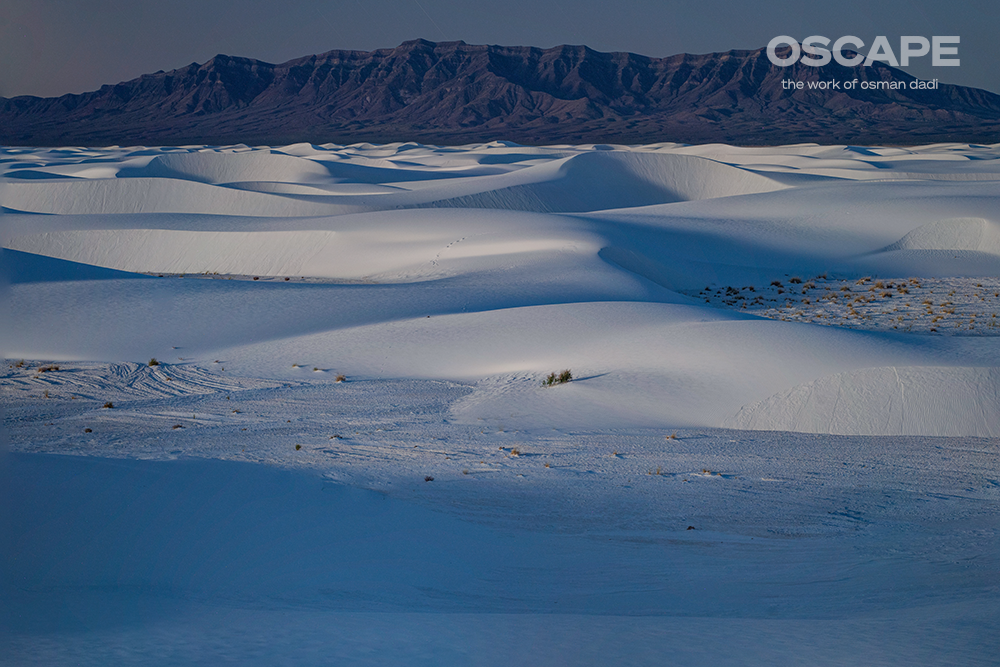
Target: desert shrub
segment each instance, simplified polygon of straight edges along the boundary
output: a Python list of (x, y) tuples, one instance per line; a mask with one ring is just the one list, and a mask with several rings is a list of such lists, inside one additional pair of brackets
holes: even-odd
[(338, 374), (335, 378), (335, 382), (339, 383), (344, 382), (347, 380), (346, 376), (342, 374)]
[(295, 446), (295, 450), (298, 451), (302, 449), (301, 444), (296, 444)]
[(84, 431), (86, 433), (91, 433), (93, 432), (91, 428), (85, 428)]
[(112, 402), (110, 401), (108, 402), (106, 402), (103, 406), (103, 408), (110, 409), (114, 408), (114, 406)]
[(430, 482), (434, 481), (434, 477), (430, 476), (425, 476), (424, 481), (426, 482)]
[(48, 365), (37, 368), (37, 372), (40, 373), (60, 370), (60, 367), (57, 365)]
[(801, 278), (795, 277), (791, 277), (793, 278), (790, 278), (789, 282), (793, 284), (800, 284), (803, 282)]
[(771, 282), (771, 285), (777, 287), (782, 287), (782, 285), (781, 281), (777, 280), (775, 280)]
[(148, 365), (149, 366), (151, 367), (160, 365), (160, 362), (154, 357), (149, 360)]
[(546, 386), (551, 386), (570, 382), (573, 378), (570, 369), (565, 369), (557, 375), (555, 372), (549, 374), (543, 383)]

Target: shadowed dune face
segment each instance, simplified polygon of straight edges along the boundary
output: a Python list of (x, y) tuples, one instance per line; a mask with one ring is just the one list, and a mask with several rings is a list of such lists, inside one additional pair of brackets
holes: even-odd
[[(7, 356), (140, 361), (182, 345), (190, 358), (229, 356), (229, 368), (253, 376), (284, 378), (292, 355), (371, 376), (453, 379), (478, 383), (477, 394), (454, 409), (458, 419), (518, 411), (533, 423), (675, 424), (867, 434), (993, 435), (997, 405), (979, 397), (992, 393), (996, 352), (992, 277), (1000, 274), (1000, 155), (996, 147), (942, 144), (910, 149), (803, 145), (763, 149), (683, 145), (526, 147), (498, 142), (454, 148), (407, 144), (342, 146), (4, 149), (0, 172), (0, 231), (13, 311), (33, 314), (5, 323), (2, 335)], [(585, 369), (586, 380), (558, 394), (514, 391), (521, 379), (551, 372), (550, 366)], [(947, 288), (967, 291), (957, 312), (949, 294), (876, 290), (875, 281), (915, 277), (960, 280)], [(839, 311), (816, 309), (821, 296), (833, 304), (833, 286), (875, 276), (870, 285), (838, 300)], [(977, 405), (978, 418), (942, 406), (926, 386), (946, 386), (959, 403)], [(909, 336), (904, 317), (929, 320)], [(799, 285), (816, 276), (822, 287)]]

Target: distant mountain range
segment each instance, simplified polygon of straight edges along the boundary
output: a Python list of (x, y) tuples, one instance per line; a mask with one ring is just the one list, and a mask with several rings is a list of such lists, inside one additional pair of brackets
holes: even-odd
[[(446, 145), (503, 139), (526, 144), (579, 143), (723, 142), (744, 145), (797, 143), (910, 144), (953, 141), (977, 143), (1000, 143), (1000, 96), (980, 89), (943, 84), (936, 90), (910, 90), (911, 75), (880, 63), (849, 68), (833, 63), (818, 69), (799, 64), (783, 69), (770, 64), (764, 49), (654, 58), (628, 53), (601, 53), (582, 46), (561, 46), (548, 49), (442, 43), (418, 40), (375, 52), (332, 51), (276, 65), (252, 59), (219, 55), (204, 63), (147, 75), (88, 93), (49, 98), (30, 97), (0, 98), (0, 145), (266, 144), (416, 141)], [(903, 82), (903, 90), (783, 90), (782, 79)]]

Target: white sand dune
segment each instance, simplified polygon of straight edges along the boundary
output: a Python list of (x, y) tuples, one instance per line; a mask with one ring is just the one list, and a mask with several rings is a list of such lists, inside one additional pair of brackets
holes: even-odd
[(5, 208), (23, 212), (57, 215), (70, 214), (112, 215), (161, 212), (263, 216), (271, 217), (333, 214), (362, 210), (318, 202), (294, 200), (269, 194), (209, 185), (198, 181), (169, 178), (107, 178), (0, 182), (0, 200)]
[[(495, 142), (461, 147), (383, 146), (0, 148), (0, 409), (0, 662), (19, 664), (663, 664), (993, 665), (998, 651), (1000, 380), (1000, 147), (947, 144), (909, 148), (801, 145), (764, 148), (676, 145), (527, 147)], [(565, 369), (573, 381), (545, 387), (543, 380)]]
[(724, 425), (732, 428), (795, 431), (817, 433), (881, 435), (910, 435), (1000, 437), (1000, 369), (993, 367), (912, 367), (867, 368), (817, 379), (745, 407)]
[(271, 181), (297, 184), (328, 181), (329, 173), (319, 162), (268, 151), (254, 151), (223, 153), (209, 150), (193, 152), (175, 152), (156, 156), (143, 167), (124, 168), (117, 173), (118, 177), (172, 178), (215, 184), (222, 184), (246, 181)]
[(958, 250), (975, 251), (1000, 255), (1000, 224), (977, 218), (957, 218), (939, 221), (922, 226), (908, 233), (900, 240), (886, 247), (884, 251), (907, 250)]
[[(449, 150), (400, 143), (392, 146), (295, 146), (284, 149), (110, 149), (106, 151), (17, 151), (0, 180), (4, 247), (24, 253), (133, 273), (221, 275), (234, 281), (122, 283), (111, 301), (87, 282), (17, 282), (9, 296), (14, 307), (35, 313), (5, 325), (4, 347), (9, 357), (119, 359), (162, 355), (179, 341), (199, 354), (228, 355), (248, 374), (290, 366), (287, 352), (379, 376), (477, 380), (571, 365), (601, 378), (579, 386), (578, 407), (547, 411), (564, 415), (616, 415), (615, 423), (706, 425), (740, 424), (837, 432), (983, 435), (985, 427), (960, 412), (934, 411), (932, 395), (911, 390), (907, 412), (937, 415), (903, 425), (878, 402), (853, 403), (851, 420), (819, 413), (790, 421), (758, 406), (803, 385), (879, 367), (977, 366), (997, 350), (993, 338), (980, 338), (975, 352), (934, 339), (834, 332), (830, 329), (764, 321), (699, 308), (689, 294), (710, 285), (761, 285), (793, 275), (988, 275), (1000, 271), (1000, 233), (994, 216), (1000, 197), (997, 164), (996, 148), (942, 145), (919, 149), (795, 146), (766, 150), (720, 146), (568, 147), (533, 149), (495, 143)], [(955, 370), (948, 381), (972, 397), (984, 390), (968, 371)], [(517, 392), (499, 391), (494, 412), (517, 400)], [(71, 343), (60, 331), (67, 321), (81, 334)]]

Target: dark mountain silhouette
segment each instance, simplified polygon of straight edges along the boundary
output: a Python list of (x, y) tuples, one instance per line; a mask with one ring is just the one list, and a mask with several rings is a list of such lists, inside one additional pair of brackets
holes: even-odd
[(782, 80), (914, 81), (906, 72), (880, 64), (847, 68), (834, 63), (818, 69), (798, 64), (783, 69), (770, 64), (763, 49), (698, 55), (685, 54), (659, 59), (628, 53), (601, 53), (579, 45), (547, 49), (439, 43), (417, 40), (373, 52), (333, 51), (276, 65), (251, 59), (219, 55), (203, 64), (147, 75), (88, 93), (55, 98), (19, 97), (0, 100), (0, 143), (8, 145), (254, 144), (387, 142), (413, 140), (430, 143), (453, 144), (501, 139), (530, 144), (573, 143), (723, 142), (746, 145), (803, 142), (909, 144), (948, 141), (991, 143), (1000, 141), (1000, 96), (979, 89), (942, 84), (938, 90), (782, 90)]

